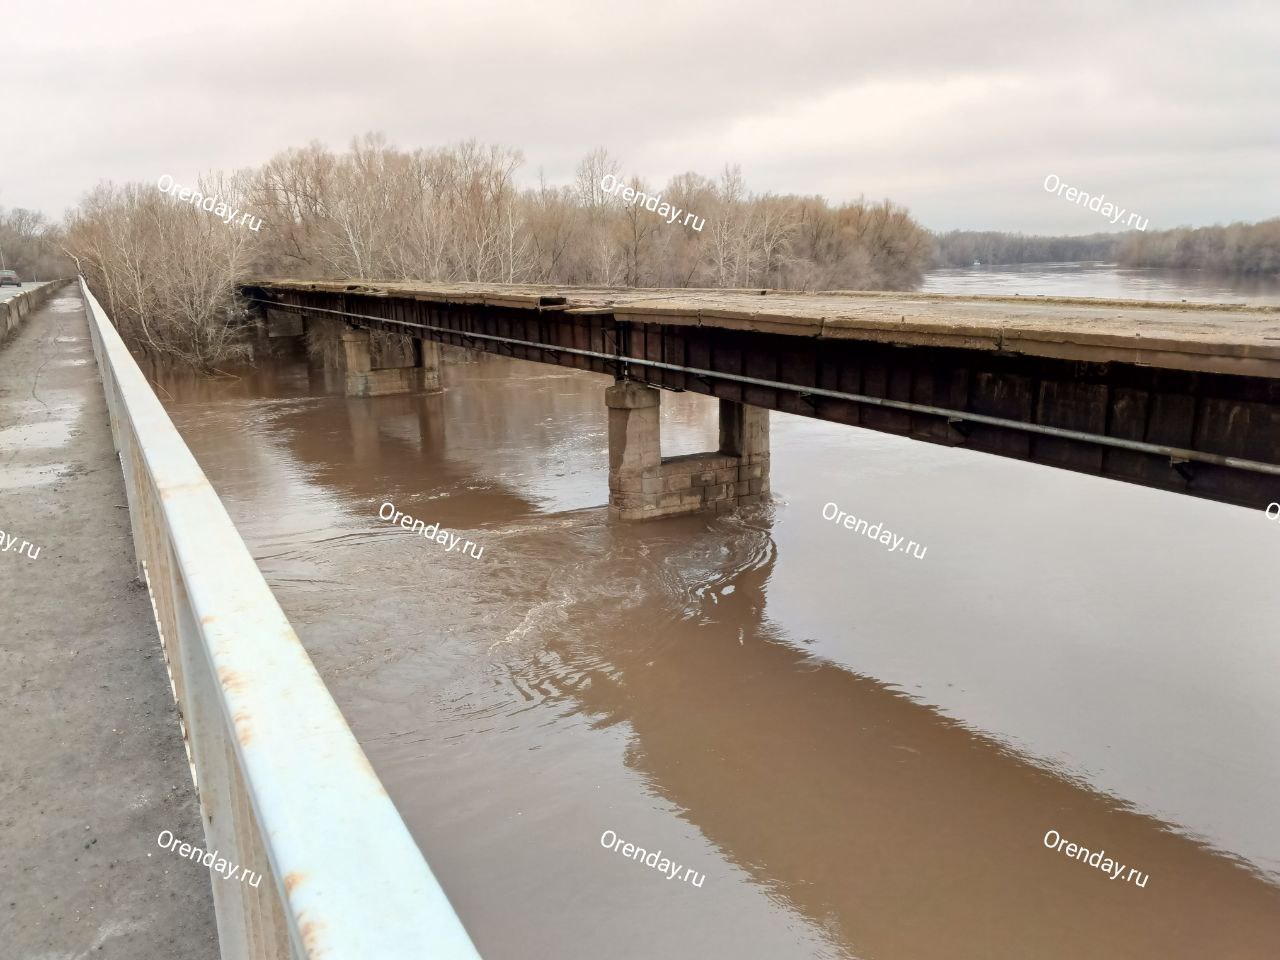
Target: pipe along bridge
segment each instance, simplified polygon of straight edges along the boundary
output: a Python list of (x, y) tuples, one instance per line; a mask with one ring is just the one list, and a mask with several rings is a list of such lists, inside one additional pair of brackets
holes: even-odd
[[(735, 507), (767, 496), (769, 481), (769, 410), (777, 410), (1260, 509), (1280, 499), (1280, 308), (1069, 299), (852, 292), (805, 294), (767, 290), (599, 289), (460, 283), (258, 280), (242, 286), (242, 294), (260, 310), (270, 336), (298, 336), (317, 323), (340, 332), (347, 394), (361, 396), (438, 389), (441, 343), (515, 358), (614, 375), (616, 383), (604, 392), (609, 414), (610, 514), (623, 520)], [(693, 391), (720, 398), (720, 449), (690, 456), (662, 458), (659, 446), (660, 391)]]

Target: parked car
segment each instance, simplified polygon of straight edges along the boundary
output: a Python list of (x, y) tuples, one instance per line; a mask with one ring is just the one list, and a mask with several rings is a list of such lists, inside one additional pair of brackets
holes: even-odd
[(8, 285), (21, 286), (22, 282), (14, 270), (0, 270), (0, 286)]

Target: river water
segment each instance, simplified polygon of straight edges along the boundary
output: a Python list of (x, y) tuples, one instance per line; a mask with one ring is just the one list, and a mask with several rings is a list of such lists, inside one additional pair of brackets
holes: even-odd
[[(1280, 939), (1280, 643), (1280, 524), (1254, 511), (787, 415), (772, 414), (772, 504), (735, 515), (623, 524), (607, 520), (606, 377), (505, 359), (446, 362), (442, 395), (345, 400), (322, 370), (285, 360), (219, 380), (162, 374), (162, 395), (486, 959), (867, 957), (882, 960), (1275, 957)], [(663, 393), (663, 447), (668, 456), (714, 447), (715, 403), (697, 395)], [(379, 519), (382, 502), (477, 542), (482, 557), (462, 556)], [(926, 546), (924, 558), (898, 553), (822, 518), (828, 502)], [(1143, 887), (1045, 847), (1049, 830), (1146, 875)], [(705, 876), (699, 887), (602, 847), (605, 831)]]
[(1280, 277), (1226, 277), (1202, 271), (1148, 268), (1124, 268), (1102, 263), (1048, 263), (937, 269), (928, 274), (920, 288), (924, 292), (967, 294), (1085, 297), (1267, 305), (1280, 304)]

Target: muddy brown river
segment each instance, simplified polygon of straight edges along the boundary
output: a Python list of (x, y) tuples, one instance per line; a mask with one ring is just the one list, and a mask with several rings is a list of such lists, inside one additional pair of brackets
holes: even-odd
[[(618, 524), (607, 519), (606, 377), (509, 360), (447, 361), (442, 395), (350, 400), (305, 361), (283, 361), (215, 381), (164, 373), (161, 393), (486, 960), (633, 958), (863, 958), (873, 960), (1149, 958), (1273, 958), (1280, 954), (1280, 523), (1249, 510), (777, 413), (772, 414), (772, 504), (736, 515)], [(707, 397), (665, 393), (662, 429), (665, 455), (714, 448), (717, 409)], [(378, 518), (382, 503), (473, 540), (482, 556), (461, 555)], [(927, 547), (924, 557), (895, 552), (822, 516), (828, 502)], [(699, 886), (603, 846), (609, 833), (705, 877)], [(1060, 837), (1126, 867), (1118, 878), (1056, 846)]]

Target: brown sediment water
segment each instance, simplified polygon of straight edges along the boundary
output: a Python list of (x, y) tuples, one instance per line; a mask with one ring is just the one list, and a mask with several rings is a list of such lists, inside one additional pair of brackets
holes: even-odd
[[(544, 958), (1139, 958), (1271, 958), (1280, 942), (1280, 652), (1280, 536), (1261, 506), (1253, 511), (774, 413), (771, 505), (738, 514), (629, 524), (608, 521), (605, 377), (508, 360), (445, 363), (443, 395), (346, 400), (322, 371), (285, 361), (216, 381), (163, 373), (161, 393), (486, 959)], [(715, 406), (704, 397), (664, 393), (664, 454), (695, 452), (715, 444)], [(483, 546), (483, 558), (461, 557), (377, 518), (383, 502)], [(927, 545), (924, 559), (898, 553), (821, 517), (827, 502)], [(666, 877), (600, 844), (606, 831), (706, 876), (701, 886)], [(1142, 888), (1044, 846), (1049, 830), (1148, 876)]]

